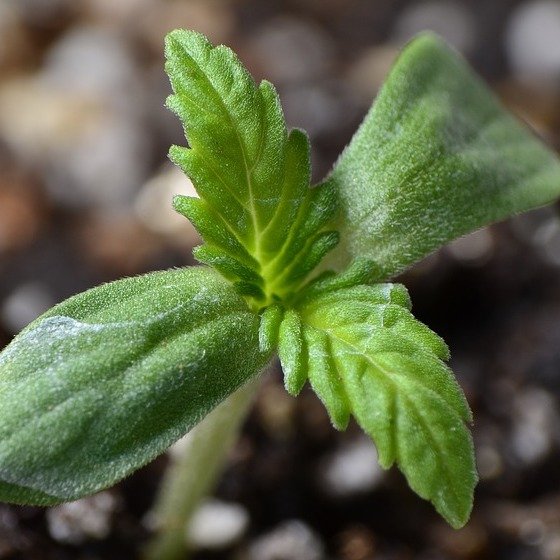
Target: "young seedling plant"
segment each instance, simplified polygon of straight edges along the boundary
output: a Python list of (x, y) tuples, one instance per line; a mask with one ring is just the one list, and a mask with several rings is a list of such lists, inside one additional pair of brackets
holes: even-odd
[(166, 36), (166, 66), (174, 92), (167, 105), (183, 122), (188, 147), (172, 146), (169, 156), (194, 182), (199, 198), (176, 196), (172, 205), (195, 225), (205, 242), (193, 251), (201, 266), (162, 271), (102, 285), (58, 304), (24, 329), (0, 355), (0, 500), (21, 504), (51, 505), (74, 500), (106, 488), (153, 459), (202, 420), (219, 403), (257, 375), (278, 354), (287, 391), (296, 397), (307, 381), (324, 404), (334, 427), (343, 431), (352, 416), (375, 443), (382, 468), (397, 465), (413, 490), (428, 501), (456, 529), (469, 520), (477, 477), (469, 424), (472, 419), (465, 397), (446, 363), (450, 352), (442, 339), (413, 317), (406, 287), (388, 280), (446, 242), (489, 223), (550, 202), (560, 195), (560, 162), (527, 128), (506, 112), (460, 57), (432, 34), (422, 34), (405, 47), (368, 115), (324, 182), (311, 188), (309, 137), (300, 129), (287, 129), (277, 93), (267, 80), (257, 85), (232, 51), (224, 46), (213, 47), (199, 32), (176, 30)]

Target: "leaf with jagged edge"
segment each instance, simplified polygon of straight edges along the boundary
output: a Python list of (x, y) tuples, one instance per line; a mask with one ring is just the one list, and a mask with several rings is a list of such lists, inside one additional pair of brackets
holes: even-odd
[(166, 37), (166, 67), (174, 92), (168, 99), (168, 107), (178, 115), (184, 126), (189, 148), (173, 146), (169, 156), (192, 180), (200, 199), (178, 196), (174, 201), (175, 208), (192, 221), (206, 243), (193, 251), (197, 259), (216, 268), (259, 308), (290, 297), (327, 252), (338, 242), (338, 233), (324, 230), (336, 209), (334, 191), (329, 187), (310, 189), (310, 151), (307, 135), (296, 128), (288, 133), (279, 100), (274, 87), (266, 80), (257, 85), (233, 52), (223, 45), (213, 47), (203, 35), (192, 31), (175, 30)]
[(407, 290), (399, 284), (352, 285), (352, 278), (359, 282), (360, 265), (344, 279), (328, 278), (312, 287), (297, 309), (288, 309), (277, 327), (278, 351), (284, 373), (286, 389), (295, 396), (307, 380), (325, 405), (335, 428), (345, 429), (351, 414), (376, 443), (380, 464), (386, 469), (396, 462), (415, 492), (432, 502), (438, 512), (454, 527), (462, 527), (468, 519), (472, 506), (474, 488), (477, 478), (471, 437), (465, 423), (471, 421), (471, 414), (465, 399), (449, 368), (443, 362), (449, 358), (448, 349), (442, 339), (412, 316)]

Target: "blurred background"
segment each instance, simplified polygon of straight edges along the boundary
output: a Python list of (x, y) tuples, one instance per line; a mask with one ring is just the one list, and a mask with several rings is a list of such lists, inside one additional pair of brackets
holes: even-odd
[[(0, 0), (0, 347), (32, 319), (59, 300), (102, 282), (155, 269), (192, 264), (190, 250), (198, 238), (189, 223), (170, 209), (172, 194), (193, 192), (189, 181), (166, 161), (170, 143), (185, 144), (178, 120), (162, 106), (170, 88), (163, 72), (162, 43), (165, 32), (177, 27), (193, 28), (233, 47), (257, 79), (265, 77), (277, 85), (289, 125), (307, 129), (312, 141), (314, 178), (322, 178), (348, 141), (370, 105), (400, 47), (421, 29), (434, 29), (464, 54), (508, 107), (532, 125), (551, 146), (560, 149), (560, 2), (554, 0), (389, 1), (369, 0)], [(205, 504), (188, 531), (198, 550), (197, 559), (298, 560), (465, 560), (469, 559), (560, 560), (560, 225), (557, 208), (548, 207), (467, 236), (426, 259), (401, 278), (411, 291), (416, 315), (444, 337), (452, 348), (452, 364), (475, 412), (474, 433), (481, 479), (471, 522), (461, 531), (450, 530), (425, 503), (413, 495), (398, 472), (379, 470), (373, 445), (353, 424), (346, 433), (334, 433), (320, 402), (307, 390), (296, 401), (284, 392), (278, 372), (268, 376), (213, 499)], [(80, 502), (48, 510), (0, 505), (0, 560), (135, 558), (150, 532), (150, 506), (168, 459), (164, 456), (111, 490)]]

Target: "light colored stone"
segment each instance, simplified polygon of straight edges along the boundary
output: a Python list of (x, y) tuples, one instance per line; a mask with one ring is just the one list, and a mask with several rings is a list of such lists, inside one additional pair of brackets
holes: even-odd
[(324, 546), (320, 539), (306, 524), (299, 520), (290, 520), (279, 525), (270, 532), (258, 538), (250, 547), (248, 553), (248, 560), (321, 560), (325, 559)]
[(476, 447), (477, 467), (481, 480), (489, 480), (497, 478), (503, 473), (504, 467), (502, 458), (497, 448), (491, 445), (480, 445)]
[(108, 103), (116, 104), (123, 111), (130, 111), (142, 94), (137, 69), (127, 44), (115, 31), (92, 25), (75, 26), (59, 39), (48, 52), (40, 76), (41, 81), (53, 91), (68, 91), (76, 95), (84, 95)]
[(113, 210), (118, 207), (129, 207), (133, 194), (146, 179), (151, 141), (143, 123), (143, 90), (138, 74), (138, 70), (124, 42), (115, 33), (87, 26), (74, 28), (58, 40), (47, 54), (42, 68), (34, 75), (12, 80), (3, 84), (0, 90), (0, 138), (6, 142), (19, 160), (29, 167), (41, 169), (49, 195), (61, 206), (81, 207), (94, 206)]
[(189, 220), (174, 210), (172, 206), (173, 197), (179, 194), (191, 197), (198, 196), (192, 183), (179, 168), (170, 164), (165, 166), (162, 170), (146, 182), (140, 190), (134, 202), (134, 211), (139, 220), (150, 230), (156, 233), (187, 242), (192, 246), (200, 243), (200, 237)]
[(53, 297), (44, 284), (36, 282), (30, 282), (19, 286), (3, 301), (0, 307), (0, 318), (4, 327), (10, 332), (15, 334), (36, 318), (42, 313), (51, 307), (55, 302)]
[(399, 52), (397, 45), (391, 44), (385, 44), (376, 46), (370, 48), (358, 56), (352, 64), (347, 74), (347, 78), (353, 90), (359, 95), (362, 102), (367, 107), (371, 104), (379, 89), (385, 81), (390, 70)]
[(408, 5), (399, 16), (393, 33), (394, 39), (400, 43), (408, 41), (416, 34), (428, 29), (433, 31), (441, 36), (461, 52), (468, 52), (474, 45), (476, 30), (474, 18), (466, 3), (457, 1), (439, 0), (430, 0), (422, 2), (413, 2)]
[(377, 451), (371, 440), (363, 435), (355, 440), (342, 446), (324, 460), (320, 468), (320, 477), (323, 488), (329, 494), (342, 497), (367, 492), (378, 486), (384, 477), (384, 472), (379, 465)]
[[(134, 18), (134, 22), (127, 21), (127, 26), (131, 24), (135, 26), (139, 35), (148, 43), (154, 53), (160, 53), (166, 33), (175, 28), (195, 29), (209, 38), (213, 44), (231, 44), (230, 36), (235, 27), (235, 18), (232, 8), (222, 1), (197, 0), (162, 2), (158, 0), (151, 0), (149, 7)], [(110, 5), (117, 4), (112, 0), (94, 0), (104, 2)]]
[(457, 260), (467, 264), (481, 264), (487, 261), (492, 255), (494, 247), (494, 241), (491, 230), (485, 228), (459, 238), (447, 245), (445, 250)]
[(521, 3), (511, 16), (506, 29), (506, 45), (508, 57), (514, 72), (518, 78), (533, 83), (538, 80), (543, 85), (548, 85), (560, 87), (560, 3), (556, 0), (538, 0)]
[(311, 138), (316, 137), (321, 134), (328, 134), (347, 124), (348, 120), (359, 113), (356, 107), (355, 99), (349, 91), (341, 84), (334, 88), (324, 83), (314, 85), (302, 84), (287, 86), (282, 93), (282, 101), (288, 125), (303, 128)]
[(535, 242), (542, 256), (551, 264), (558, 266), (560, 266), (560, 224), (557, 216), (553, 216), (547, 221), (542, 224), (535, 236)]
[(550, 221), (557, 220), (557, 215), (555, 209), (551, 206), (540, 208), (509, 218), (509, 222), (515, 235), (520, 239), (527, 242), (539, 245), (543, 227)]
[(269, 79), (276, 84), (310, 82), (325, 76), (330, 70), (334, 54), (331, 41), (324, 30), (317, 26), (303, 20), (290, 17), (280, 17), (270, 21), (262, 27), (250, 42), (250, 50), (257, 59)]
[(514, 398), (513, 404), (513, 427), (511, 437), (512, 451), (517, 459), (527, 466), (535, 464), (544, 458), (550, 451), (554, 441), (560, 434), (560, 423), (559, 414), (554, 400), (549, 393), (539, 388), (528, 388)]
[(232, 545), (240, 539), (246, 531), (249, 525), (249, 515), (246, 509), (239, 504), (229, 503), (214, 499), (210, 499), (201, 505), (192, 518), (186, 533), (187, 542), (194, 548), (218, 550)]
[(92, 539), (103, 539), (109, 535), (111, 528), (111, 518), (118, 505), (118, 501), (114, 495), (109, 492), (102, 492), (93, 496), (58, 506), (47, 510), (46, 515), (48, 528), (52, 538), (60, 542), (77, 545)]

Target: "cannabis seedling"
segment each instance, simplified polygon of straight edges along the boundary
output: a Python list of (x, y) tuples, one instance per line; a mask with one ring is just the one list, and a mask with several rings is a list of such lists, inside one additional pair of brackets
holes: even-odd
[(466, 400), (447, 365), (448, 349), (439, 337), (413, 317), (406, 288), (385, 281), (446, 242), (493, 221), (550, 202), (560, 195), (560, 165), (555, 156), (504, 110), (459, 57), (434, 36), (424, 34), (408, 45), (400, 56), (369, 114), (325, 181), (311, 189), (309, 140), (302, 130), (287, 131), (278, 97), (270, 82), (256, 84), (229, 48), (212, 46), (200, 33), (174, 30), (166, 40), (167, 69), (174, 91), (167, 104), (184, 123), (189, 148), (173, 146), (169, 156), (192, 179), (200, 198), (176, 197), (173, 206), (193, 222), (205, 241), (194, 254), (205, 266), (153, 273), (100, 286), (57, 305), (23, 330), (0, 355), (0, 499), (10, 502), (47, 505), (73, 500), (110, 486), (161, 453), (196, 424), (222, 400), (260, 372), (277, 352), (290, 394), (297, 395), (307, 381), (322, 400), (336, 429), (345, 429), (351, 415), (374, 440), (382, 467), (397, 464), (413, 490), (429, 501), (453, 527), (461, 527), (469, 517), (477, 478), (471, 437), (466, 425), (472, 419)]

